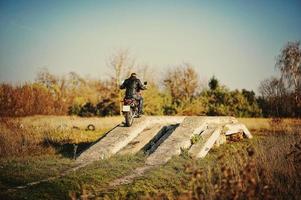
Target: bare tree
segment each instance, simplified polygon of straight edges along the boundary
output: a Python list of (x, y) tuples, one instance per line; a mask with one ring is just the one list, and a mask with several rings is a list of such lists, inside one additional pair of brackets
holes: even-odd
[(122, 108), (121, 110), (122, 104), (121, 102), (122, 98), (122, 93), (120, 89), (119, 88), (122, 79), (123, 79), (130, 74), (134, 67), (134, 61), (130, 58), (128, 50), (118, 50), (110, 57), (108, 62), (107, 65), (113, 72), (112, 78), (115, 84), (115, 91), (118, 95), (118, 98), (115, 100), (118, 102), (119, 106), (119, 110), (121, 116), (122, 113)]
[(301, 108), (301, 53), (300, 42), (289, 42), (282, 50), (280, 55), (279, 55), (277, 59), (276, 68), (280, 70), (281, 74), (281, 78), (287, 85), (288, 89), (292, 91), (294, 94), (295, 105), (296, 109)]
[(43, 85), (49, 89), (50, 89), (54, 88), (52, 87), (57, 84), (59, 80), (58, 81), (58, 77), (50, 73), (48, 69), (47, 68), (44, 68), (40, 69), (40, 71), (38, 71), (36, 79), (36, 82)]
[(269, 114), (271, 115), (281, 117), (279, 116), (289, 115), (290, 111), (290, 106), (291, 108), (289, 96), (282, 80), (274, 77), (269, 78), (271, 79), (267, 79), (261, 82), (259, 87), (259, 91), (261, 95), (265, 100), (267, 102), (268, 106)]
[(158, 76), (155, 72), (155, 70), (148, 65), (144, 64), (139, 65), (135, 66), (135, 70), (138, 75), (138, 76), (141, 80), (145, 80), (149, 82), (150, 84), (154, 84), (159, 82), (159, 80)]
[(192, 100), (193, 96), (194, 98), (197, 93), (199, 88), (199, 77), (197, 73), (191, 65), (187, 63), (183, 63), (185, 64), (176, 67), (176, 68), (169, 70), (165, 78), (164, 83), (166, 88), (170, 91), (171, 95), (173, 98), (174, 103), (180, 103), (186, 101)]

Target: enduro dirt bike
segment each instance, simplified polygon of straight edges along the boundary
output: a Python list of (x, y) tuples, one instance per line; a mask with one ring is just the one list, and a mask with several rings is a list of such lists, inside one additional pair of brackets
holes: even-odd
[[(124, 98), (123, 102), (123, 106), (122, 111), (125, 118), (125, 124), (128, 128), (129, 127), (133, 124), (134, 118), (138, 118), (140, 117), (139, 112), (139, 101), (134, 98)], [(147, 82), (144, 82), (144, 85), (147, 85)]]

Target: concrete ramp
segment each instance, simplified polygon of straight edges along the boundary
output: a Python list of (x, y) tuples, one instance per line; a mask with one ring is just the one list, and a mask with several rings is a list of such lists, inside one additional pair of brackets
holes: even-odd
[[(136, 119), (131, 127), (126, 127), (122, 124), (117, 126), (106, 134), (103, 138), (96, 142), (92, 145), (78, 157), (76, 162), (80, 164), (86, 164), (101, 159), (107, 158), (115, 154), (134, 154), (142, 150), (147, 155), (146, 164), (150, 166), (164, 164), (172, 157), (180, 154), (182, 149), (187, 149), (191, 156), (198, 158), (201, 158), (207, 155), (210, 149), (215, 145), (217, 146), (226, 142), (226, 137), (238, 133), (243, 133), (245, 137), (252, 138), (252, 135), (244, 125), (239, 123), (234, 117), (216, 117), (198, 116), (186, 117), (144, 117)], [(192, 145), (192, 137), (201, 137), (200, 141)]]
[(94, 144), (80, 155), (77, 159), (77, 163), (87, 163), (95, 161), (101, 159), (107, 158), (115, 154), (127, 145), (142, 132), (149, 127), (150, 129), (156, 124), (164, 124), (162, 125), (170, 124), (174, 124), (181, 123), (185, 117), (143, 117), (141, 118), (136, 118), (132, 126), (130, 127), (125, 127), (122, 123), (107, 133), (106, 136)]

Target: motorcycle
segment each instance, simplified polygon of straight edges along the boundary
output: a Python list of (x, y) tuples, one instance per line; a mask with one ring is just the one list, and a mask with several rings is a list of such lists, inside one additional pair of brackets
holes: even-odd
[[(123, 102), (123, 106), (122, 111), (125, 118), (125, 124), (128, 128), (129, 127), (133, 124), (134, 118), (138, 118), (140, 117), (139, 112), (139, 101), (134, 98), (124, 98)], [(144, 82), (144, 85), (147, 85), (147, 82)]]

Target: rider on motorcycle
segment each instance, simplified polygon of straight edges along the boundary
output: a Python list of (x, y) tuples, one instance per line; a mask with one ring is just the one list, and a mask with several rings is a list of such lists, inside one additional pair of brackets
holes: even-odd
[(138, 79), (136, 73), (132, 73), (130, 77), (124, 81), (120, 87), (120, 89), (126, 89), (125, 96), (126, 99), (132, 98), (136, 99), (139, 103), (138, 114), (141, 115), (143, 114), (143, 98), (141, 95), (140, 90), (145, 90), (146, 88), (146, 86), (141, 83), (140, 79)]

